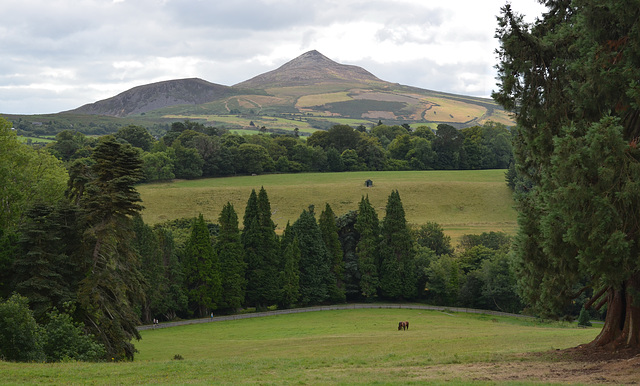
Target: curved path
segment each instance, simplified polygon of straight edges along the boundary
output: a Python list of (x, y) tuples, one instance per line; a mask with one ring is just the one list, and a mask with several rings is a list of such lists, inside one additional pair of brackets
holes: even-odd
[(139, 331), (157, 328), (163, 328), (180, 326), (194, 324), (252, 318), (306, 312), (354, 309), (409, 309), (428, 310), (448, 312), (463, 313), (484, 314), (498, 316), (505, 316), (529, 318), (535, 318), (530, 316), (493, 311), (454, 307), (445, 307), (414, 304), (378, 304), (357, 303), (353, 304), (348, 304), (299, 308), (241, 314), (218, 316), (211, 318), (205, 318), (161, 323), (157, 325), (143, 325), (137, 327)]

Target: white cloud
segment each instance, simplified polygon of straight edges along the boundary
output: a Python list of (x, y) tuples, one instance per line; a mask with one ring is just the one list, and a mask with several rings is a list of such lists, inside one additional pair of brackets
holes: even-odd
[[(316, 49), (337, 62), (362, 66), (384, 80), (447, 92), (488, 96), (494, 86), (495, 38), (496, 17), (505, 0), (449, 0), (437, 3), (422, 0), (255, 0), (213, 1), (189, 0), (86, 0), (81, 2), (68, 0), (3, 0), (3, 14), (12, 16), (0, 29), (0, 113), (41, 113), (67, 110), (114, 95), (135, 86), (161, 80), (197, 77), (216, 83), (231, 85), (276, 68), (306, 51)], [(543, 8), (534, 0), (513, 3), (515, 11), (538, 15)]]

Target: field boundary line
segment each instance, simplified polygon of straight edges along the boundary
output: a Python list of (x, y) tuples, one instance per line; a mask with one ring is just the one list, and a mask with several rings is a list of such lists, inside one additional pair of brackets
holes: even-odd
[(279, 310), (248, 313), (244, 314), (225, 315), (212, 317), (168, 322), (160, 323), (156, 325), (143, 325), (136, 327), (140, 331), (161, 328), (167, 328), (195, 324), (234, 320), (281, 315), (310, 312), (340, 310), (361, 309), (403, 309), (422, 310), (437, 311), (453, 313), (460, 313), (483, 314), (495, 316), (502, 316), (526, 318), (536, 318), (532, 316), (495, 311), (467, 308), (436, 306), (412, 304), (388, 304), (382, 303), (378, 304), (358, 303), (348, 304), (324, 306), (317, 306)]

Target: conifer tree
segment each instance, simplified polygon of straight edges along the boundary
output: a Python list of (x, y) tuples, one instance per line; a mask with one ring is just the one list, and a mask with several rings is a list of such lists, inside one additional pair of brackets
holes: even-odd
[(253, 305), (260, 309), (264, 309), (270, 305), (276, 304), (280, 298), (279, 268), (280, 264), (279, 258), (280, 254), (279, 244), (275, 230), (275, 225), (271, 219), (271, 209), (266, 190), (262, 187), (258, 195), (253, 189), (248, 201), (244, 217), (244, 226), (242, 238), (247, 266), (246, 276), (247, 282), (246, 300), (248, 304)]
[(212, 244), (210, 233), (201, 213), (198, 218), (194, 220), (191, 230), (191, 235), (185, 246), (183, 261), (184, 268), (185, 282), (188, 292), (190, 308), (197, 315), (201, 317), (207, 316), (210, 311), (216, 309), (221, 302), (222, 296), (222, 286), (219, 261)]
[(144, 323), (151, 323), (152, 319), (156, 317), (156, 312), (160, 308), (166, 293), (168, 284), (165, 275), (165, 269), (162, 258), (162, 252), (156, 235), (149, 225), (144, 223), (141, 216), (135, 216), (133, 222), (135, 237), (133, 244), (137, 251), (140, 257), (140, 270), (145, 279), (145, 291), (146, 297), (142, 307), (142, 318)]
[(135, 307), (144, 301), (144, 279), (139, 270), (139, 257), (132, 243), (133, 238), (132, 219), (142, 208), (139, 194), (133, 185), (142, 178), (142, 163), (138, 151), (129, 145), (118, 142), (112, 137), (108, 136), (103, 138), (94, 150), (92, 157), (91, 178), (85, 185), (80, 201), (83, 210), (84, 248), (77, 253), (85, 253), (82, 267), (85, 277), (79, 282), (78, 298), (87, 328), (105, 346), (108, 356), (117, 360), (127, 359), (132, 360), (135, 352), (135, 346), (130, 342), (132, 338), (141, 339), (137, 327), (139, 320)]
[(379, 281), (377, 263), (379, 254), (378, 250), (380, 242), (380, 233), (378, 217), (368, 198), (363, 196), (359, 204), (358, 211), (358, 215), (355, 226), (355, 229), (359, 232), (360, 236), (356, 249), (356, 253), (358, 257), (358, 266), (360, 274), (360, 286), (361, 294), (365, 299), (370, 300), (375, 299), (377, 296)]
[(292, 227), (299, 244), (300, 250), (300, 303), (303, 305), (314, 305), (319, 304), (327, 300), (329, 296), (328, 287), (332, 280), (329, 263), (329, 255), (322, 239), (322, 235), (316, 221), (314, 216), (306, 210), (303, 211)]
[(318, 224), (326, 247), (329, 254), (331, 275), (333, 276), (332, 282), (329, 286), (329, 297), (332, 302), (342, 302), (346, 301), (344, 279), (344, 267), (343, 252), (338, 233), (338, 229), (336, 223), (336, 217), (330, 205), (327, 203), (324, 210), (319, 217)]
[(36, 320), (42, 322), (46, 314), (54, 308), (63, 309), (64, 303), (76, 300), (76, 293), (80, 274), (73, 253), (80, 248), (81, 235), (78, 226), (76, 209), (62, 202), (55, 206), (44, 204), (37, 204), (27, 211), (20, 233), (19, 248), (14, 262), (13, 273), (14, 287), (17, 292), (28, 298)]
[(391, 192), (386, 207), (386, 214), (383, 220), (381, 228), (380, 260), (379, 269), (381, 295), (386, 298), (395, 300), (415, 298), (417, 291), (417, 278), (415, 267), (413, 241), (405, 218), (405, 214), (400, 197), (399, 192), (396, 190)]
[(236, 309), (240, 308), (244, 303), (245, 297), (245, 270), (246, 264), (244, 260), (244, 252), (240, 238), (240, 232), (238, 226), (238, 216), (232, 204), (228, 202), (223, 208), (219, 217), (219, 222), (220, 228), (215, 247), (216, 253), (219, 258), (222, 277), (222, 288), (223, 292), (221, 306), (222, 308)]
[(637, 144), (640, 133), (640, 66), (639, 25), (640, 5), (637, 1), (600, 0), (564, 0), (544, 3), (548, 9), (534, 24), (528, 24), (507, 5), (502, 10), (496, 35), (500, 42), (498, 71), (501, 88), (492, 95), (501, 105), (515, 113), (517, 124), (514, 146), (517, 171), (522, 178), (516, 189), (519, 229), (514, 245), (518, 264), (519, 287), (524, 300), (538, 313), (557, 315), (585, 290), (595, 294), (585, 307), (608, 305), (605, 325), (591, 345), (616, 350), (623, 346), (637, 350), (640, 346), (640, 244), (638, 213), (640, 206), (640, 151)]
[(288, 308), (297, 303), (300, 295), (300, 270), (299, 266), (301, 257), (301, 253), (298, 240), (293, 231), (289, 223), (287, 223), (281, 241), (281, 247), (283, 258), (280, 274), (282, 288), (281, 299), (279, 302), (279, 308)]

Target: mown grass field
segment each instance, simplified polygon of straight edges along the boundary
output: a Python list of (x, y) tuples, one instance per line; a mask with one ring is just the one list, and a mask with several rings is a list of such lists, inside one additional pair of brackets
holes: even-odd
[[(384, 216), (387, 199), (392, 190), (398, 190), (406, 213), (407, 221), (411, 224), (420, 225), (430, 221), (440, 223), (454, 241), (462, 235), (494, 231), (514, 232), (516, 228), (516, 214), (511, 193), (505, 184), (504, 170), (483, 170), (479, 171), (420, 171), (280, 174), (205, 179), (164, 183), (143, 184), (138, 186), (144, 205), (143, 218), (149, 225), (179, 218), (192, 218), (202, 213), (206, 219), (216, 222), (224, 203), (232, 202), (241, 220), (252, 188), (258, 190), (264, 185), (270, 200), (273, 219), (279, 229), (283, 229), (289, 220), (292, 224), (303, 210), (313, 204), (318, 215), (324, 208), (326, 203), (330, 204), (334, 212), (339, 216), (356, 209), (362, 197), (366, 195), (377, 210), (380, 221)], [(373, 180), (373, 187), (367, 188), (363, 183), (368, 179)]]
[[(550, 359), (522, 354), (571, 347), (592, 340), (598, 332), (597, 328), (578, 328), (574, 325), (555, 323), (539, 324), (534, 320), (523, 320), (518, 318), (404, 309), (363, 309), (313, 312), (217, 322), (143, 331), (141, 340), (135, 344), (139, 351), (133, 363), (96, 363), (22, 364), (0, 362), (0, 371), (3, 383), (16, 384), (30, 383), (153, 384), (218, 383), (229, 384), (248, 383), (271, 384), (398, 384), (429, 382), (451, 382), (455, 384), (469, 384), (478, 379), (478, 367), (493, 371), (516, 362), (525, 366)], [(410, 330), (397, 331), (398, 320), (410, 320)], [(184, 360), (173, 360), (179, 354)]]

